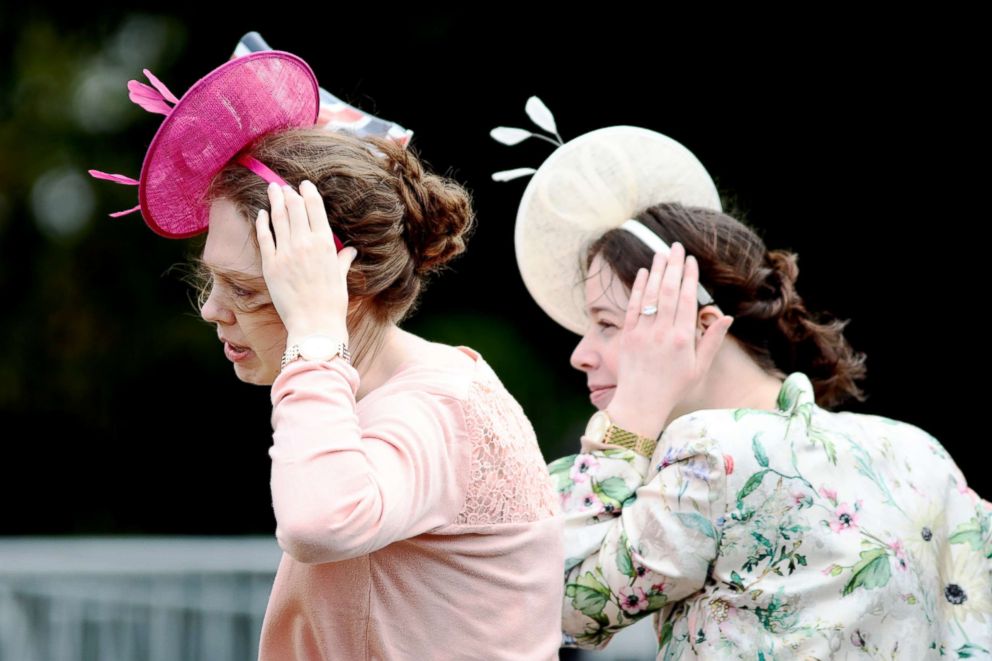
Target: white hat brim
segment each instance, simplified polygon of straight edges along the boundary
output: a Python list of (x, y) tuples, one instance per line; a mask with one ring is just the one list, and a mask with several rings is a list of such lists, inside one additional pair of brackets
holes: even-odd
[(515, 224), (515, 251), (523, 281), (537, 304), (556, 322), (580, 335), (585, 332), (588, 321), (586, 310), (582, 262), (589, 245), (607, 231), (616, 228), (648, 207), (665, 202), (679, 202), (685, 205), (721, 210), (719, 195), (711, 177), (697, 158), (680, 143), (660, 133), (632, 126), (612, 126), (585, 134), (557, 148), (533, 175), (522, 197)]

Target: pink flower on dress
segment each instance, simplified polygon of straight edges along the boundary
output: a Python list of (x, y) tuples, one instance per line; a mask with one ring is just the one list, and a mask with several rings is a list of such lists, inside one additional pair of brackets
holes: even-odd
[(598, 467), (598, 461), (591, 454), (578, 454), (570, 472), (570, 478), (577, 483), (589, 481), (590, 473)]
[(825, 486), (821, 486), (820, 490), (820, 494), (824, 497), (828, 499), (836, 505), (838, 496), (836, 490), (829, 489)]
[(801, 488), (796, 488), (790, 491), (790, 495), (794, 506), (801, 508), (804, 506), (810, 507), (813, 503), (812, 497), (809, 492)]
[(620, 589), (620, 604), (623, 610), (630, 614), (635, 614), (647, 608), (648, 604), (648, 599), (646, 594), (642, 588), (636, 587), (625, 587)]
[(731, 475), (734, 469), (734, 460), (732, 456), (726, 453), (724, 456), (725, 472), (727, 476)]
[(605, 508), (601, 500), (593, 493), (588, 493), (582, 498), (581, 505), (581, 509), (584, 511), (593, 510), (597, 513), (604, 512)]
[(844, 530), (853, 529), (857, 527), (858, 519), (857, 508), (853, 509), (847, 503), (843, 503), (837, 507), (834, 513), (834, 519), (829, 525), (834, 532), (838, 533)]
[(647, 574), (649, 570), (642, 556), (639, 555), (636, 550), (631, 550), (631, 557), (633, 570), (636, 578), (642, 578)]
[(896, 559), (898, 568), (902, 571), (906, 570), (908, 566), (906, 553), (901, 541), (897, 539), (889, 544), (889, 548), (893, 553), (893, 554)]

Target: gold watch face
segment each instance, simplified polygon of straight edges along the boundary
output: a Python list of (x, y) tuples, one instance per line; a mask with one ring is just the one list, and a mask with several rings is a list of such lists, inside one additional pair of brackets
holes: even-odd
[(590, 419), (586, 428), (585, 434), (591, 441), (602, 442), (611, 423), (611, 420), (605, 411), (597, 411)]

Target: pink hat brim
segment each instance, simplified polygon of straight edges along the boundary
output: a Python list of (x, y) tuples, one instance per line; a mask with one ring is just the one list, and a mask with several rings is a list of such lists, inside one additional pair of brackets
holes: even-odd
[(154, 232), (166, 238), (181, 239), (205, 232), (209, 222), (209, 208), (205, 201), (205, 193), (212, 179), (243, 149), (259, 137), (281, 129), (315, 126), (319, 111), (319, 86), (313, 71), (303, 59), (288, 52), (270, 50), (237, 57), (216, 68), (192, 86), (172, 109), (159, 128), (146, 153), (141, 171), (139, 189), (140, 208), (146, 223)]

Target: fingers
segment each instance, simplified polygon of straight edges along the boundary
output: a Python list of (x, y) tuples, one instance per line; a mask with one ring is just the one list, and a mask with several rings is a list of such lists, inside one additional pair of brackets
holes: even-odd
[(357, 249), (351, 247), (347, 247), (338, 254), (338, 265), (342, 279), (346, 280), (348, 272), (353, 262), (357, 256)]
[(275, 245), (288, 245), (291, 237), (299, 242), (311, 236), (317, 236), (319, 245), (328, 244), (335, 247), (334, 253), (337, 254), (336, 241), (330, 226), (323, 199), (315, 185), (306, 180), (301, 183), (299, 193), (289, 188), (270, 183), (268, 191), (271, 207), (271, 219), (274, 232)]
[(633, 329), (641, 313), (641, 307), (644, 295), (644, 291), (648, 278), (648, 270), (640, 267), (632, 285), (624, 322), (624, 328)]
[(332, 234), (323, 199), (315, 185), (307, 179), (300, 184), (300, 191), (309, 221), (310, 228), (313, 233), (329, 242), (333, 240)]
[(699, 373), (704, 373), (708, 371), (733, 321), (733, 317), (728, 315), (724, 315), (709, 326), (701, 339), (697, 344), (697, 362)]
[[(658, 305), (658, 300), (662, 278), (667, 262), (666, 256), (661, 253), (655, 253), (652, 263), (650, 272), (645, 285), (642, 301), (643, 305)], [(637, 312), (640, 314), (640, 305)]]
[(269, 226), (269, 214), (264, 210), (260, 210), (256, 222), (256, 230), (260, 251), (263, 261), (274, 256), (276, 247), (274, 238)]
[(690, 336), (694, 334), (698, 314), (697, 303), (698, 263), (693, 256), (688, 256), (685, 261), (684, 271), (683, 271), (674, 323), (677, 328), (682, 328)]
[(685, 250), (680, 243), (676, 242), (672, 245), (661, 281), (657, 301), (659, 322), (665, 321), (668, 325), (675, 323), (678, 309), (685, 259)]
[(288, 212), (286, 208), (283, 195), (280, 187), (274, 183), (270, 183), (267, 191), (270, 203), (270, 212), (275, 244), (284, 246), (288, 245), (291, 232), (289, 224)]
[(291, 237), (294, 239), (302, 239), (310, 235), (311, 230), (307, 207), (302, 196), (290, 187), (282, 187), (280, 191), (283, 197), (285, 206), (288, 212)]

